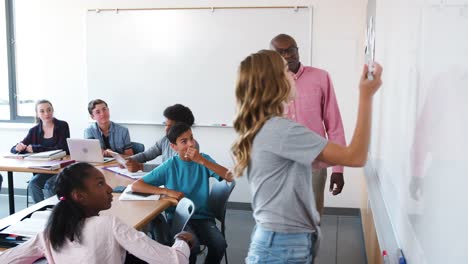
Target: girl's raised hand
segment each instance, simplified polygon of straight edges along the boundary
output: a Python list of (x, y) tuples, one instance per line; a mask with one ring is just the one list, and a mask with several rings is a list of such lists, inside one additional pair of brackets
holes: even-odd
[(361, 95), (368, 97), (372, 97), (379, 88), (381, 86), (382, 82), (381, 77), (383, 69), (381, 65), (375, 62), (374, 65), (373, 76), (373, 80), (369, 80), (367, 77), (368, 69), (368, 65), (364, 65), (363, 71), (361, 77), (359, 86)]

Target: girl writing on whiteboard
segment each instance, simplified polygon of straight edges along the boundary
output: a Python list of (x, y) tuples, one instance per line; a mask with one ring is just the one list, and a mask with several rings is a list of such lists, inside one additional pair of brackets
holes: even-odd
[(367, 69), (365, 65), (359, 84), (360, 92), (359, 109), (356, 128), (350, 145), (344, 147), (330, 142), (308, 129), (284, 117), (284, 111), (288, 103), (295, 96), (295, 84), (286, 62), (276, 51), (262, 50), (245, 58), (240, 64), (236, 89), (237, 113), (233, 124), (238, 136), (232, 148), (236, 160), (234, 171), (237, 176), (245, 175), (250, 185), (253, 199), (252, 204), (256, 226), (251, 237), (250, 249), (246, 261), (248, 263), (297, 263), (313, 263), (320, 234), (318, 225), (319, 217), (315, 207), (311, 175), (312, 165), (316, 167), (324, 163), (328, 165), (363, 166), (366, 161), (370, 135), (372, 104), (372, 97), (381, 85), (382, 68), (377, 64), (374, 72), (375, 77), (373, 81), (366, 79)]

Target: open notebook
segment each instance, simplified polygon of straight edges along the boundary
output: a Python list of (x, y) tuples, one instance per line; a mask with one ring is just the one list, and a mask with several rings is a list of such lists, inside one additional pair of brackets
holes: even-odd
[(160, 196), (161, 195), (151, 194), (150, 195), (146, 194), (132, 193), (130, 186), (129, 184), (127, 187), (122, 193), (119, 198), (120, 201), (126, 201), (124, 200), (134, 201), (138, 200), (142, 201), (146, 201), (159, 200)]
[(149, 173), (147, 172), (141, 172), (143, 171), (135, 172), (133, 173), (124, 168), (120, 168), (119, 166), (107, 166), (109, 167), (104, 167), (103, 169), (116, 173), (123, 176), (131, 178), (136, 180), (141, 178), (145, 175)]
[(43, 231), (47, 223), (49, 217), (52, 211), (50, 208), (46, 210), (33, 212), (31, 216), (13, 224), (1, 231), (0, 230), (0, 234), (5, 234), (10, 235), (20, 236), (28, 238), (32, 237), (39, 233)]

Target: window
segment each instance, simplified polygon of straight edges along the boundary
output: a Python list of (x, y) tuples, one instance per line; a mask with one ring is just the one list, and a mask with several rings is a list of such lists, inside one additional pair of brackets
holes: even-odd
[[(0, 121), (28, 122), (32, 122), (35, 115), (34, 107), (38, 92), (34, 85), (38, 71), (34, 70), (38, 55), (36, 42), (38, 32), (36, 28), (40, 26), (33, 16), (28, 16), (33, 12), (37, 12), (38, 5), (31, 1), (20, 1), (6, 0), (4, 8), (0, 8), (0, 114)], [(27, 8), (32, 5), (35, 8)]]

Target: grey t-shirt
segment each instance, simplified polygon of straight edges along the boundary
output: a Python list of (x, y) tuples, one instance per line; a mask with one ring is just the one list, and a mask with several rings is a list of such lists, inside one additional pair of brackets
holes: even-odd
[(257, 134), (253, 142), (251, 153), (251, 160), (244, 174), (247, 176), (253, 197), (252, 206), (256, 222), (266, 229), (277, 232), (294, 233), (310, 233), (315, 231), (319, 216), (316, 210), (312, 184), (312, 163), (321, 152), (327, 143), (327, 140), (308, 129), (288, 119), (280, 117), (273, 117), (267, 121)]
[(147, 150), (141, 153), (136, 154), (130, 157), (132, 159), (140, 163), (142, 163), (153, 160), (154, 159), (161, 155), (162, 155), (162, 162), (163, 162), (177, 154), (177, 152), (172, 149), (170, 145), (170, 141), (168, 140), (167, 136), (164, 136), (156, 142), (156, 144)]

